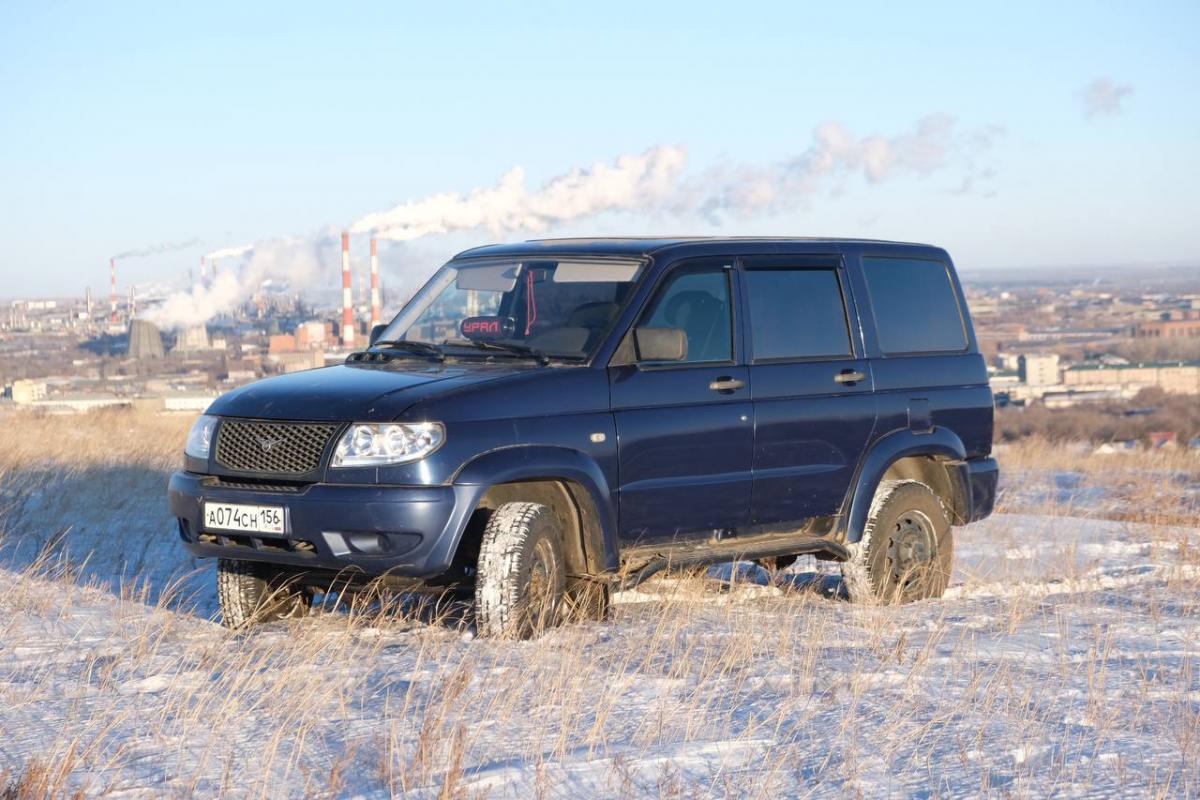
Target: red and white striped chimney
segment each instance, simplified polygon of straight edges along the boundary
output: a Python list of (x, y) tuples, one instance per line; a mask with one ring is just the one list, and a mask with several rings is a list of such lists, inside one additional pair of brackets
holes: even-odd
[(371, 237), (370, 242), (370, 292), (371, 314), (371, 326), (373, 327), (379, 324), (381, 320), (381, 300), (379, 282), (379, 268), (376, 237)]
[(117, 283), (115, 258), (110, 258), (110, 278), (111, 290), (110, 301), (111, 323), (117, 324), (119, 320), (118, 313), (118, 304)]
[(352, 290), (349, 254), (349, 232), (343, 232), (341, 241), (342, 247), (342, 274), (343, 296), (342, 339), (344, 347), (351, 349), (354, 345), (354, 314), (352, 304)]

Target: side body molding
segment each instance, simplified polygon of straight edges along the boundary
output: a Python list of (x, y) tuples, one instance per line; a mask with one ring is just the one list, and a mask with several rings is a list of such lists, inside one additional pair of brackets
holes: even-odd
[[(615, 509), (609, 485), (599, 464), (585, 453), (568, 448), (542, 445), (528, 445), (502, 448), (485, 453), (464, 465), (453, 478), (455, 486), (489, 487), (494, 485), (524, 480), (558, 480), (573, 484), (585, 492), (595, 516), (595, 526), (586, 525), (588, 509), (580, 509), (584, 517), (585, 547), (598, 555), (604, 569), (614, 571), (619, 568), (619, 551)], [(589, 526), (597, 529), (598, 535), (588, 535)], [(462, 535), (461, 529), (455, 538)]]
[(965, 460), (966, 451), (962, 441), (953, 431), (943, 427), (936, 427), (927, 433), (916, 433), (908, 429), (897, 430), (882, 437), (875, 442), (864, 458), (848, 500), (849, 506), (844, 516), (845, 543), (852, 544), (861, 540), (876, 488), (891, 465), (905, 456), (923, 455), (934, 456), (950, 462), (951, 479), (957, 482), (956, 491), (964, 494), (958, 504), (966, 503), (967, 507), (955, 510), (965, 519), (971, 519), (970, 491), (962, 491), (970, 486)]

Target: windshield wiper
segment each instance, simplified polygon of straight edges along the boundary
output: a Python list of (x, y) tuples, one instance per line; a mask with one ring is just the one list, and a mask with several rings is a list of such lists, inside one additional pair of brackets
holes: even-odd
[(440, 361), (445, 360), (445, 355), (441, 348), (437, 345), (420, 341), (408, 340), (386, 340), (376, 342), (370, 347), (379, 348), (406, 350), (421, 355), (429, 356)]
[(533, 358), (543, 365), (550, 363), (550, 356), (542, 351), (523, 344), (508, 342), (484, 340), (459, 340), (446, 340), (444, 344), (469, 346), (481, 349), (500, 351), (523, 357)]

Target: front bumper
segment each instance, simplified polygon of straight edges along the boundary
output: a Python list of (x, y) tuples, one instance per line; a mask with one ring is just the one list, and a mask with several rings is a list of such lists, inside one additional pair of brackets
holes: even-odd
[[(168, 491), (170, 513), (177, 519), (180, 537), (191, 552), (200, 557), (216, 557), (266, 562), (323, 570), (359, 570), (369, 575), (389, 574), (403, 577), (432, 578), (449, 570), (461, 535), (485, 487), (467, 485), (423, 487), (363, 485), (314, 484), (287, 491), (227, 486), (214, 477), (178, 471), (170, 479)], [(202, 510), (204, 501), (283, 507), (285, 532), (281, 535), (205, 529)]]
[(993, 511), (997, 494), (999, 475), (999, 465), (995, 459), (990, 457), (967, 460), (967, 467), (971, 500), (971, 507), (970, 522), (981, 520), (989, 516)]

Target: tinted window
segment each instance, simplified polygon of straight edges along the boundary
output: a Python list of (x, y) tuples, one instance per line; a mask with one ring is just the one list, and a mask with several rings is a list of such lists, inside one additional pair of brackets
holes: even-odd
[(841, 289), (836, 271), (831, 269), (751, 269), (746, 272), (754, 360), (849, 356), (852, 351)]
[(720, 268), (709, 270), (678, 272), (668, 280), (640, 325), (650, 327), (683, 328), (687, 341), (687, 355), (684, 362), (728, 361), (732, 359), (732, 346), (729, 287), (726, 271)]
[(900, 353), (960, 351), (966, 347), (965, 331), (957, 299), (946, 264), (937, 261), (890, 258), (863, 258), (863, 266), (875, 318), (881, 349), (886, 353)]

